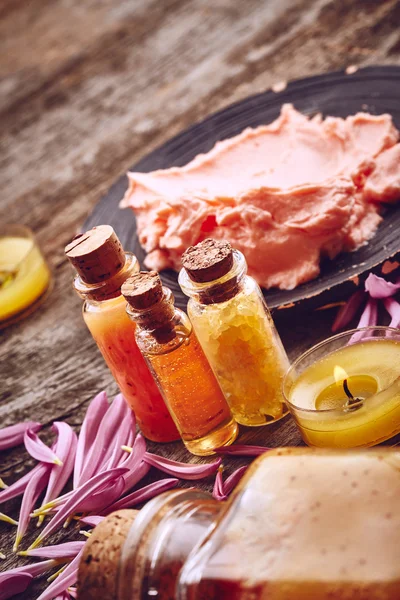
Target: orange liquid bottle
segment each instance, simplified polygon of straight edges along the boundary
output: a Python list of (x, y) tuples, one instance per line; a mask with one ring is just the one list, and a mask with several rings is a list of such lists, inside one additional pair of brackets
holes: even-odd
[(121, 286), (126, 279), (140, 269), (135, 255), (123, 252), (120, 242), (110, 226), (99, 226), (76, 238), (66, 248), (67, 256), (78, 272), (74, 282), (74, 288), (85, 301), (83, 308), (84, 319), (103, 356), (126, 400), (134, 412), (139, 426), (145, 437), (155, 442), (168, 442), (179, 438), (179, 434), (155, 382), (135, 341), (135, 323), (130, 320), (125, 311), (125, 301), (121, 293)]
[(213, 453), (215, 448), (232, 443), (237, 437), (238, 427), (233, 419), (227, 402), (194, 332), (188, 317), (181, 311), (174, 307), (171, 290), (163, 288), (157, 272), (139, 273), (128, 279), (122, 287), (122, 292), (128, 302), (127, 309), (129, 315), (137, 323), (136, 340), (152, 371), (184, 442), (190, 452), (197, 455), (207, 455)]

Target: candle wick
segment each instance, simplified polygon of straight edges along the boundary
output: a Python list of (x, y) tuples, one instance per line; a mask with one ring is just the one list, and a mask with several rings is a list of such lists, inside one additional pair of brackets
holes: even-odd
[(347, 378), (346, 380), (345, 378), (343, 381), (343, 388), (347, 397), (350, 399), (348, 400), (354, 400), (354, 397), (351, 392), (348, 386)]
[[(349, 388), (348, 385), (347, 379), (343, 379), (343, 386), (345, 393), (348, 398), (347, 405), (349, 407), (357, 408), (361, 406), (363, 401), (359, 398), (354, 398), (354, 397)], [(360, 405), (357, 407), (353, 406), (355, 405)]]

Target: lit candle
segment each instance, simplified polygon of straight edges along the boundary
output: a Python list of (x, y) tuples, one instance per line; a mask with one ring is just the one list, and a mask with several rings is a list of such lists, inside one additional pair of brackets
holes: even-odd
[(28, 229), (21, 226), (11, 226), (6, 226), (0, 230), (0, 326), (11, 323), (31, 311), (36, 307), (49, 288), (50, 280), (50, 271), (40, 250), (36, 243), (32, 233)]
[(371, 446), (390, 438), (400, 432), (400, 331), (381, 327), (370, 329), (370, 335), (357, 343), (348, 344), (354, 332), (345, 333), (325, 341), (309, 351), (297, 360), (287, 374), (284, 385), (286, 397), (293, 415), (307, 444), (319, 447), (346, 448)]

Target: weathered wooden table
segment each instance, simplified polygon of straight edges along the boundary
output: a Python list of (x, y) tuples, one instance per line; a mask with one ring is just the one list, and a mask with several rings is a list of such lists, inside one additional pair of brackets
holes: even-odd
[[(28, 418), (45, 423), (44, 439), (51, 439), (49, 427), (53, 421), (63, 419), (78, 429), (89, 401), (101, 388), (114, 395), (117, 388), (81, 318), (81, 302), (71, 290), (72, 273), (62, 250), (108, 187), (137, 159), (185, 127), (232, 102), (270, 87), (276, 82), (345, 67), (351, 65), (400, 63), (400, 0), (279, 0), (249, 0), (240, 3), (233, 0), (56, 0), (3, 0), (0, 7), (0, 78), (1, 180), (0, 221), (28, 224), (35, 231), (54, 273), (54, 291), (40, 310), (26, 320), (1, 333), (0, 360), (0, 427)], [(303, 313), (286, 311), (277, 317), (278, 328), (291, 358), (330, 333), (333, 311)], [(268, 428), (242, 431), (241, 441), (273, 446), (301, 444), (300, 437), (290, 417)], [(33, 465), (22, 446), (1, 455), (0, 476), (10, 483)], [(0, 549), (8, 555), (0, 570), (21, 564), (11, 552), (13, 530), (0, 523)], [(149, 448), (180, 460), (191, 459), (180, 443)], [(80, 537), (72, 526), (51, 538), (55, 541)], [(17, 518), (20, 501), (7, 503), (2, 510)], [(41, 581), (20, 597), (35, 598), (44, 585)], [(246, 464), (246, 460), (225, 461), (229, 468)], [(32, 540), (36, 533), (33, 529), (26, 537), (25, 545)], [(200, 483), (209, 490), (213, 482)]]

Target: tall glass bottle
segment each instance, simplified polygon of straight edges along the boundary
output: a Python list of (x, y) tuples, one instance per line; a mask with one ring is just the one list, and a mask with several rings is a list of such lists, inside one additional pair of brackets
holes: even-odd
[(157, 272), (140, 272), (127, 280), (122, 287), (122, 292), (128, 303), (127, 313), (138, 326), (135, 333), (138, 346), (146, 359), (164, 397), (165, 401), (186, 446), (191, 453), (198, 455), (212, 454), (216, 448), (232, 443), (237, 438), (238, 428), (232, 417), (228, 404), (193, 330), (188, 317), (180, 310), (174, 307), (174, 299), (170, 290), (163, 287)]
[(400, 514), (398, 499), (400, 492), (399, 451), (386, 448), (357, 452), (324, 451), (308, 448), (280, 448), (264, 454), (252, 464), (227, 502), (218, 502), (206, 493), (192, 489), (170, 491), (152, 500), (140, 511), (121, 511), (107, 517), (95, 530), (85, 546), (78, 574), (78, 600), (97, 600), (100, 596), (109, 600), (276, 600), (398, 600), (400, 580), (399, 544), (400, 534)]
[(188, 313), (199, 340), (226, 396), (236, 421), (246, 426), (259, 426), (274, 422), (286, 414), (287, 410), (282, 391), (283, 378), (289, 366), (288, 359), (260, 289), (255, 280), (247, 274), (247, 265), (243, 254), (231, 248), (228, 242), (207, 239), (186, 251), (182, 258), (183, 268), (179, 275), (179, 283), (184, 293), (189, 296)]
[(135, 324), (128, 317), (125, 310), (125, 301), (121, 293), (121, 286), (128, 277), (139, 271), (138, 261), (133, 254), (123, 251), (121, 244), (112, 227), (105, 224), (75, 237), (65, 250), (67, 257), (78, 272), (74, 280), (74, 288), (85, 301), (83, 307), (83, 317), (104, 358), (125, 398), (134, 412), (139, 426), (145, 437), (155, 442), (168, 442), (179, 438), (179, 434), (160, 393), (135, 341)]

